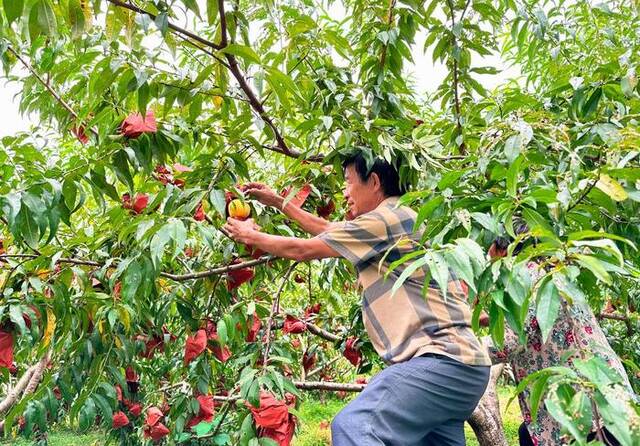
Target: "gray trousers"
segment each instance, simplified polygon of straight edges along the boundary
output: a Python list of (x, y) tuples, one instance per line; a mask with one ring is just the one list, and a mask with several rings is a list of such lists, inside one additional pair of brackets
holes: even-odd
[(332, 446), (465, 446), (464, 421), (469, 418), (486, 388), (490, 373), (490, 366), (470, 366), (440, 355), (424, 356), (388, 367), (375, 376), (363, 392), (337, 414), (331, 424)]

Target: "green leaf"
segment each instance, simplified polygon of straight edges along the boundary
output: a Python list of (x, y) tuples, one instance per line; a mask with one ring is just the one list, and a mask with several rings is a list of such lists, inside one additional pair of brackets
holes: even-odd
[(516, 134), (511, 136), (505, 141), (504, 148), (504, 152), (507, 159), (508, 163), (513, 163), (520, 154), (522, 147), (522, 140), (520, 134)]
[(537, 419), (538, 411), (542, 397), (547, 388), (547, 384), (551, 375), (543, 375), (540, 379), (536, 380), (531, 389), (529, 397), (531, 413), (532, 422), (536, 423)]
[(448, 265), (455, 273), (458, 279), (463, 279), (474, 292), (477, 292), (472, 265), (469, 258), (461, 248), (458, 245), (456, 248), (445, 251), (444, 256)]
[(425, 254), (426, 264), (429, 269), (431, 277), (436, 281), (440, 289), (444, 299), (446, 299), (448, 289), (449, 271), (446, 261), (442, 255), (435, 251), (427, 251)]
[(4, 0), (3, 5), (6, 17), (9, 25), (18, 18), (22, 15), (24, 8), (24, 0)]
[(543, 343), (546, 343), (549, 335), (557, 318), (560, 305), (560, 296), (556, 287), (553, 281), (547, 279), (538, 289), (537, 296), (536, 317), (538, 321), (542, 337)]
[(84, 12), (81, 6), (80, 0), (69, 0), (68, 11), (67, 19), (71, 27), (72, 35), (77, 38), (84, 32), (85, 26), (85, 19)]
[(235, 56), (242, 57), (246, 62), (260, 64), (261, 62), (259, 57), (252, 48), (244, 45), (236, 44), (229, 44), (224, 48), (220, 51)]
[(226, 206), (225, 195), (224, 191), (216, 189), (212, 189), (209, 195), (209, 199), (211, 203), (222, 218), (225, 218), (226, 212)]
[(581, 231), (575, 232), (568, 234), (568, 241), (577, 240), (582, 240), (586, 238), (607, 238), (625, 243), (631, 247), (635, 250), (637, 250), (636, 245), (632, 241), (628, 239), (615, 234), (590, 230), (585, 230)]
[(171, 238), (172, 230), (170, 225), (166, 224), (152, 237), (150, 244), (151, 258), (154, 264), (154, 265), (158, 266), (162, 258), (166, 245), (170, 242)]
[(478, 212), (474, 212), (470, 214), (473, 220), (474, 220), (486, 229), (490, 231), (495, 235), (499, 235), (501, 233), (500, 226), (496, 219), (492, 216), (488, 214)]
[(425, 257), (415, 261), (405, 268), (393, 285), (391, 290), (392, 298), (395, 293), (412, 274), (419, 268), (425, 265), (426, 261)]
[(205, 421), (198, 423), (196, 426), (192, 427), (192, 429), (198, 437), (205, 435), (212, 431), (215, 425), (215, 423), (211, 422), (203, 422)]
[(55, 15), (53, 8), (49, 0), (41, 0), (36, 4), (37, 18), (37, 23), (43, 33), (49, 36), (54, 36), (56, 32), (57, 27)]
[(168, 16), (167, 12), (161, 12), (161, 13), (157, 15), (154, 21), (155, 24), (161, 33), (163, 37), (166, 37), (166, 33), (167, 35), (169, 21), (168, 20)]
[(219, 17), (218, 0), (207, 0), (206, 4), (207, 6), (207, 19), (209, 23), (209, 25), (213, 25), (218, 21)]
[(485, 268), (487, 261), (484, 253), (482, 249), (476, 242), (471, 239), (467, 238), (459, 238), (454, 241), (459, 247), (460, 250), (469, 257), (473, 266), (476, 275), (480, 275)]
[(125, 301), (129, 302), (133, 301), (137, 290), (142, 280), (142, 272), (140, 264), (135, 260), (130, 263), (125, 272), (122, 279), (122, 297)]
[(217, 323), (217, 327), (216, 328), (219, 339), (218, 339), (222, 347), (228, 343), (228, 335), (227, 326), (224, 320), (220, 319)]
[(583, 116), (586, 118), (597, 111), (598, 104), (602, 96), (602, 88), (598, 86), (593, 92), (583, 107), (582, 112)]
[(606, 174), (601, 174), (596, 184), (596, 187), (606, 194), (613, 200), (618, 202), (626, 200), (628, 198), (628, 194), (620, 183)]
[(23, 316), (23, 311), (21, 305), (11, 305), (9, 312), (10, 319), (13, 323), (17, 325), (19, 329), (21, 334), (27, 333), (27, 328)]
[(110, 425), (113, 415), (113, 409), (104, 397), (98, 394), (93, 394), (91, 397), (102, 414), (102, 418), (104, 423), (109, 423)]
[(589, 255), (579, 254), (574, 254), (576, 261), (582, 266), (590, 271), (601, 281), (607, 284), (612, 284), (611, 277), (602, 264), (598, 259), (594, 257)]
[(580, 287), (563, 272), (555, 272), (553, 275), (553, 280), (558, 290), (564, 299), (565, 298), (570, 304), (587, 305), (586, 297)]
[(193, 11), (198, 18), (201, 18), (200, 13), (199, 7), (196, 0), (182, 0), (182, 1), (189, 10)]
[(508, 195), (515, 198), (517, 195), (517, 190), (518, 178), (524, 159), (523, 157), (517, 157), (513, 163), (510, 166), (507, 172), (506, 179), (506, 183), (507, 191)]

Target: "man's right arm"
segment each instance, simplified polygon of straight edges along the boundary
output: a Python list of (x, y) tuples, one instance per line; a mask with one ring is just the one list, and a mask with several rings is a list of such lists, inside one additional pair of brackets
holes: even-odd
[(294, 205), (290, 202), (284, 204), (285, 198), (278, 195), (267, 186), (261, 183), (247, 183), (245, 192), (259, 201), (263, 204), (277, 208), (288, 217), (297, 222), (304, 231), (314, 236), (324, 232), (336, 224), (325, 219), (312, 214)]

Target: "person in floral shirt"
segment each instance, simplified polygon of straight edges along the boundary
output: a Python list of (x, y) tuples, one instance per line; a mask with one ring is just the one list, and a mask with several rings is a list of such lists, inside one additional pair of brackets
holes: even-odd
[[(601, 358), (622, 377), (623, 384), (631, 399), (634, 394), (625, 370), (620, 360), (611, 347), (589, 306), (575, 302), (570, 305), (562, 298), (557, 319), (546, 343), (542, 343), (542, 337), (536, 317), (535, 300), (531, 300), (525, 325), (526, 344), (521, 344), (516, 334), (510, 328), (506, 328), (503, 349), (490, 348), (490, 355), (494, 363), (506, 362), (510, 363), (517, 384), (530, 374), (549, 367), (563, 365), (572, 366), (572, 359), (580, 357), (580, 352), (590, 352)], [(529, 393), (526, 389), (517, 396), (524, 420), (519, 433), (521, 446), (555, 446), (567, 444), (566, 438), (561, 432), (561, 426), (541, 404), (539, 408), (536, 423), (532, 420), (529, 402)], [(490, 258), (495, 259), (506, 256), (509, 239), (498, 238), (489, 249)], [(530, 262), (527, 267), (533, 279), (541, 276), (540, 269), (536, 263)], [(605, 430), (607, 444), (614, 446), (620, 444)], [(576, 351), (565, 362), (563, 359), (571, 349)], [(523, 225), (518, 232), (528, 232), (527, 228)], [(595, 438), (595, 432), (591, 432), (590, 439)]]

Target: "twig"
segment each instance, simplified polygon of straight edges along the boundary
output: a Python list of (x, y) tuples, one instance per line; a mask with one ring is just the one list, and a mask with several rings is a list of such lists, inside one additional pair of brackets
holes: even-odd
[(567, 208), (567, 213), (577, 206), (580, 202), (586, 198), (586, 197), (596, 185), (599, 180), (600, 176), (599, 169), (596, 177), (592, 183), (590, 183), (577, 200)]
[(618, 314), (612, 313), (601, 313), (597, 315), (598, 320), (599, 319), (609, 319), (613, 320), (624, 321), (625, 322), (629, 320), (629, 317), (625, 315)]
[[(389, 3), (387, 17), (387, 24), (390, 29), (393, 20), (393, 10), (396, 4), (396, 0), (389, 0)], [(388, 43), (383, 46), (380, 59), (380, 64), (379, 62), (380, 69), (384, 69), (385, 62), (388, 49)]]
[(303, 382), (298, 381), (294, 381), (295, 388), (306, 390), (320, 390), (339, 391), (358, 392), (363, 391), (367, 384), (351, 384), (335, 383), (320, 381), (322, 382), (311, 382), (307, 381)]
[[(217, 50), (221, 49), (224, 45), (220, 45), (203, 38), (193, 33), (173, 24), (170, 22), (168, 22), (168, 28), (180, 34), (188, 37), (204, 45), (213, 49)], [(146, 15), (155, 20), (157, 16), (136, 6), (123, 2), (119, 0), (107, 0), (116, 6), (128, 9), (137, 13)]]
[[(293, 381), (294, 386), (299, 389), (306, 390), (335, 391), (360, 392), (366, 388), (367, 384), (337, 383), (322, 381)], [(214, 395), (213, 398), (215, 401), (226, 402), (234, 402), (240, 399), (240, 396), (220, 396)]]
[(342, 358), (340, 357), (342, 356), (337, 355), (329, 361), (323, 364), (315, 369), (311, 370), (306, 376), (306, 378), (307, 378), (314, 375), (318, 373), (327, 367), (333, 364)]
[(266, 367), (268, 363), (268, 358), (271, 345), (271, 329), (273, 321), (274, 316), (279, 302), (280, 296), (289, 277), (291, 273), (295, 268), (298, 262), (295, 262), (290, 265), (283, 278), (279, 288), (273, 300), (271, 309), (269, 317), (267, 323), (267, 329), (265, 335), (266, 340), (266, 344), (263, 356), (263, 372), (266, 372), (267, 368)]
[[(16, 266), (11, 269), (7, 277), (4, 281), (2, 288), (0, 291), (0, 297), (4, 297), (4, 292), (13, 274), (22, 264), (26, 263), (29, 259), (26, 259), (17, 264)], [(1, 257), (0, 255), (0, 259), (5, 256), (6, 255), (2, 255)]]
[[(456, 58), (453, 56), (453, 69), (452, 73), (453, 77), (454, 99), (454, 103), (456, 124), (456, 128), (458, 135), (462, 136), (462, 126), (460, 121), (461, 117), (461, 112), (459, 94), (458, 63)], [(452, 45), (454, 49), (457, 45), (457, 40), (454, 31), (456, 25), (455, 18), (455, 12), (452, 0), (447, 0), (447, 3), (451, 12), (452, 40)], [(459, 146), (460, 153), (464, 155), (466, 152), (466, 146), (464, 140)], [(461, 15), (460, 20), (462, 20), (471, 0), (467, 0)]]
[[(15, 56), (27, 69), (49, 92), (76, 121), (80, 121), (77, 114), (65, 100), (55, 91), (53, 89), (48, 82), (45, 81), (33, 68), (29, 63), (25, 60), (9, 45), (6, 49)], [(93, 128), (88, 129), (97, 137), (99, 136), (98, 132)], [(84, 126), (83, 121), (78, 124)]]

